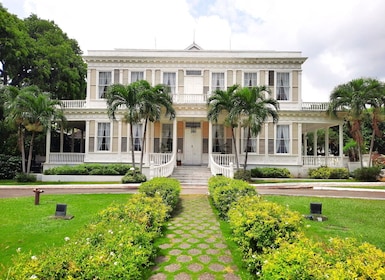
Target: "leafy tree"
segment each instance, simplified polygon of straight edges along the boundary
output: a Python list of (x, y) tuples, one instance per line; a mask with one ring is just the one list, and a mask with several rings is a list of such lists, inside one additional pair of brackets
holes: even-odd
[(257, 87), (244, 87), (237, 91), (234, 97), (233, 107), (230, 111), (230, 119), (240, 119), (242, 127), (247, 128), (247, 145), (244, 164), (244, 170), (246, 170), (250, 143), (251, 136), (257, 136), (261, 130), (262, 125), (270, 116), (275, 124), (278, 120), (278, 115), (279, 105), (278, 101), (272, 98), (265, 98), (265, 94), (270, 94), (269, 89), (265, 86), (259, 86)]
[(22, 62), (26, 60), (30, 52), (29, 48), (31, 41), (28, 34), (27, 29), (23, 21), (19, 19), (14, 15), (9, 13), (0, 2), (0, 76), (2, 84), (7, 85), (10, 79), (12, 79), (17, 73), (16, 69), (21, 68), (23, 64)]
[(144, 125), (142, 143), (141, 157), (140, 162), (140, 172), (142, 172), (143, 159), (146, 135), (147, 131), (147, 127), (148, 121), (154, 122), (160, 119), (162, 109), (163, 107), (165, 111), (165, 115), (170, 117), (170, 119), (175, 118), (175, 111), (172, 105), (172, 98), (169, 93), (170, 91), (169, 87), (160, 84), (152, 87), (146, 80), (140, 81), (142, 88), (140, 104), (140, 117), (145, 120)]
[[(166, 110), (165, 114), (173, 118), (175, 117), (175, 112), (172, 106), (172, 100), (168, 92), (168, 88), (162, 85), (158, 85), (153, 88), (146, 80), (139, 80), (128, 85), (116, 84), (109, 86), (106, 96), (108, 109), (108, 115), (114, 119), (117, 111), (121, 108), (125, 110), (125, 115), (124, 120), (130, 124), (131, 153), (133, 166), (135, 169), (134, 142), (133, 125), (145, 120), (143, 140), (145, 140), (146, 130), (148, 121), (154, 121), (159, 120), (162, 107)], [(140, 167), (140, 171), (142, 171), (142, 164), (144, 149), (144, 142), (142, 142), (142, 146)]]
[(235, 92), (239, 89), (239, 85), (234, 85), (225, 90), (217, 90), (209, 97), (207, 102), (208, 108), (207, 116), (209, 120), (217, 122), (219, 117), (222, 112), (227, 112), (224, 123), (231, 128), (232, 139), (233, 143), (236, 163), (237, 168), (239, 171), (239, 162), (235, 134), (234, 130), (238, 125), (238, 116), (230, 115), (229, 113), (233, 107), (234, 98)]
[(82, 53), (76, 41), (68, 37), (53, 21), (43, 20), (34, 15), (22, 20), (11, 14), (4, 8), (0, 5), (0, 59), (1, 65), (0, 74), (4, 85), (21, 86), (37, 85), (42, 91), (51, 92), (53, 98), (58, 99), (83, 99), (85, 96), (86, 82), (86, 65), (81, 56)]
[[(362, 123), (365, 116), (368, 112), (367, 108), (371, 107), (375, 109), (383, 104), (382, 98), (381, 84), (378, 80), (369, 78), (361, 78), (357, 79), (354, 79), (347, 83), (339, 85), (333, 90), (330, 96), (330, 103), (327, 111), (329, 115), (337, 117), (337, 111), (341, 110), (347, 113), (346, 119), (350, 128), (350, 132), (352, 137), (358, 146), (358, 151), (361, 167), (363, 167), (362, 154), (362, 150), (364, 143), (362, 132)], [(372, 124), (372, 128), (375, 133), (378, 122), (378, 115), (373, 113)]]
[[(6, 118), (8, 122), (13, 123), (18, 127), (19, 143), (19, 148), (22, 154), (22, 160), (23, 164), (22, 168), (23, 172), (29, 173), (31, 167), (33, 146), (35, 137), (37, 133), (45, 132), (46, 130), (50, 128), (52, 121), (59, 120), (64, 121), (65, 119), (60, 108), (59, 109), (60, 102), (56, 100), (52, 100), (49, 93), (43, 92), (36, 86), (30, 86), (19, 89), (15, 87), (9, 87), (8, 92), (8, 99), (5, 107), (7, 114)], [(25, 130), (31, 133), (29, 148), (27, 166), (25, 170), (25, 145), (24, 141), (25, 137)]]

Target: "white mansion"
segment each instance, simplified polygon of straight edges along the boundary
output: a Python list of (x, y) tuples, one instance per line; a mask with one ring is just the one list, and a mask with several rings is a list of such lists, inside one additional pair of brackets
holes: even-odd
[[(252, 140), (252, 146), (249, 150), (248, 167), (265, 166), (288, 168), (294, 176), (303, 177), (307, 175), (308, 168), (324, 165), (331, 166), (344, 166), (342, 130), (343, 121), (329, 118), (326, 114), (327, 103), (316, 103), (302, 102), (301, 67), (306, 59), (300, 52), (260, 51), (205, 51), (194, 43), (184, 50), (132, 50), (120, 49), (105, 51), (90, 51), (84, 58), (88, 65), (87, 82), (87, 95), (85, 100), (63, 100), (64, 112), (68, 122), (66, 131), (60, 131), (55, 135), (48, 133), (45, 169), (60, 165), (72, 165), (82, 163), (131, 163), (131, 149), (135, 150), (137, 163), (139, 162), (141, 149), (144, 149), (144, 172), (151, 176), (169, 176), (179, 163), (183, 165), (204, 165), (211, 169), (212, 174), (221, 173), (231, 177), (235, 158), (230, 128), (224, 126), (223, 122), (213, 123), (207, 120), (207, 98), (215, 89), (224, 89), (235, 84), (246, 86), (266, 85), (270, 88), (274, 98), (280, 102), (279, 123), (266, 122), (260, 134)], [(124, 120), (124, 110), (118, 113), (115, 120), (109, 119), (104, 95), (107, 87), (115, 83), (127, 84), (142, 79), (147, 80), (151, 85), (164, 84), (170, 86), (176, 115), (174, 121), (165, 116), (158, 122), (150, 123), (144, 147), (141, 147), (142, 131), (142, 123), (134, 126), (134, 147), (130, 146), (130, 127)], [(307, 155), (307, 133), (325, 129), (325, 152), (322, 156), (316, 155)], [(339, 139), (337, 155), (329, 155), (328, 128), (338, 126)], [(243, 162), (245, 151), (245, 131), (240, 127), (236, 129), (237, 147), (239, 154), (239, 163)], [(315, 138), (313, 152), (318, 143)]]

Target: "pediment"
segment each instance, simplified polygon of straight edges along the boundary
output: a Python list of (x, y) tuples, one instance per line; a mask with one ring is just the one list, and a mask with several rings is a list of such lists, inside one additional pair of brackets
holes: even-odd
[(199, 45), (194, 42), (192, 44), (188, 46), (185, 50), (190, 51), (196, 51), (203, 50)]

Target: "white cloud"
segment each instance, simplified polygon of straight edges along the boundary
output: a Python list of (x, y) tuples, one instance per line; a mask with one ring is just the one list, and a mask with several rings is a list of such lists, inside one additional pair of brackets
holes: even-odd
[(86, 1), (64, 0), (0, 0), (9, 11), (24, 17), (34, 12), (41, 18), (54, 20), (69, 37), (76, 39), (84, 52), (90, 49), (136, 48), (183, 49), (190, 45), (195, 37), (195, 42), (205, 49), (238, 49), (300, 51), (309, 59), (303, 64), (303, 101), (327, 101), (331, 90), (337, 85), (358, 77), (367, 76), (383, 79), (385, 75), (383, 64), (385, 60), (385, 26), (382, 22), (385, 9), (385, 0), (342, 0), (338, 1), (332, 0), (203, 0), (132, 0)]

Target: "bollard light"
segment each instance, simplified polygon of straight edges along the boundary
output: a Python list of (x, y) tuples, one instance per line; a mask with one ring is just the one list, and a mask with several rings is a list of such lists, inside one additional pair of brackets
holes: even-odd
[(56, 208), (55, 216), (61, 216), (65, 217), (66, 215), (67, 205), (65, 204), (58, 204), (57, 203)]
[(316, 214), (321, 215), (322, 213), (322, 203), (310, 203), (310, 214), (313, 215), (311, 214)]

